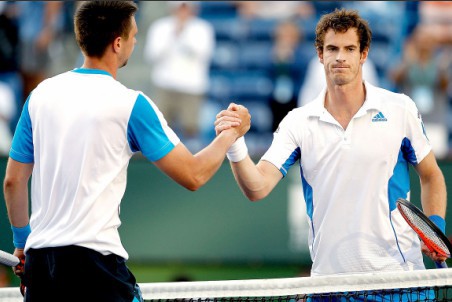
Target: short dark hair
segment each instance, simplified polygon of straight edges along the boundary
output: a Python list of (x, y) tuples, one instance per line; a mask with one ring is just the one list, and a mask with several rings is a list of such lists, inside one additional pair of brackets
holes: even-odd
[(100, 57), (104, 54), (106, 47), (118, 37), (128, 38), (128, 33), (132, 25), (131, 18), (138, 9), (137, 5), (132, 1), (96, 1), (82, 1), (75, 13), (74, 20), (74, 29), (77, 42), (83, 53), (88, 56), (95, 57)]
[(370, 48), (372, 36), (372, 32), (367, 21), (361, 18), (356, 10), (336, 9), (333, 12), (323, 15), (316, 26), (315, 46), (318, 52), (323, 52), (324, 41), (326, 33), (329, 29), (333, 29), (335, 32), (344, 33), (351, 28), (356, 28), (360, 45), (360, 52)]

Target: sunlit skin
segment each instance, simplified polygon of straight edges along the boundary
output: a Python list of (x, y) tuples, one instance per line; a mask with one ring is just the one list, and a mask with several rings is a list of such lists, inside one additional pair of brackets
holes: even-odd
[(340, 86), (350, 84), (362, 84), (362, 65), (366, 61), (368, 54), (368, 50), (365, 50), (360, 54), (360, 47), (356, 30), (352, 28), (344, 33), (335, 33), (333, 29), (328, 30), (325, 36), (323, 52), (319, 54), (320, 61), (324, 66), (328, 82), (332, 84)]
[(132, 26), (128, 36), (127, 39), (123, 39), (123, 46), (120, 50), (120, 64), (119, 68), (126, 66), (129, 58), (131, 55), (134, 49), (134, 47), (136, 43), (136, 36), (138, 32), (136, 21), (134, 17), (132, 17)]
[(133, 51), (136, 43), (136, 36), (138, 32), (136, 21), (134, 15), (131, 18), (131, 25), (130, 29), (126, 38), (119, 36), (115, 38), (113, 42), (106, 48), (105, 52), (101, 58), (87, 56), (85, 55), (84, 61), (83, 68), (104, 70), (108, 72), (116, 79), (117, 75), (117, 70), (122, 67), (126, 66), (127, 62)]
[(323, 51), (318, 52), (319, 60), (324, 66), (328, 89), (325, 98), (325, 107), (344, 129), (346, 129), (350, 121), (365, 101), (365, 89), (362, 77), (362, 65), (366, 61), (368, 54), (368, 48), (361, 53), (357, 31), (354, 27), (343, 33), (337, 32), (330, 28), (326, 33), (324, 41)]

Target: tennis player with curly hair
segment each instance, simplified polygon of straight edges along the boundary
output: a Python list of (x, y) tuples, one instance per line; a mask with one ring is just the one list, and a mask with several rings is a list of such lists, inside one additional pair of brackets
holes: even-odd
[[(265, 198), (286, 174), (291, 166), (299, 162), (302, 185), (309, 224), (309, 245), (312, 261), (311, 276), (370, 272), (420, 270), (425, 269), (421, 250), (427, 252), (415, 233), (405, 221), (396, 207), (397, 198), (410, 198), (410, 183), (409, 166), (415, 167), (420, 179), (423, 210), (444, 232), (446, 208), (446, 189), (444, 177), (438, 165), (423, 126), (421, 117), (412, 99), (407, 96), (376, 87), (363, 80), (362, 67), (368, 57), (371, 41), (371, 30), (367, 22), (360, 17), (357, 11), (341, 9), (322, 16), (317, 25), (315, 44), (319, 60), (323, 64), (327, 82), (326, 86), (316, 99), (304, 106), (293, 110), (286, 115), (275, 132), (271, 146), (256, 165), (248, 155), (244, 139), (239, 139), (229, 151), (229, 157), (234, 175), (241, 189), (250, 200), (255, 201)], [(217, 115), (216, 128), (217, 134), (230, 127), (225, 119), (234, 110), (224, 110)], [(442, 256), (430, 253), (433, 260), (444, 260)]]

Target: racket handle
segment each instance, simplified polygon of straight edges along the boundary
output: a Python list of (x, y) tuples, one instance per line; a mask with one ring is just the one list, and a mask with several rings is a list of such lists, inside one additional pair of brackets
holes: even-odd
[(4, 264), (5, 265), (13, 267), (20, 263), (19, 258), (11, 254), (0, 250), (0, 263)]
[(435, 260), (436, 267), (439, 268), (448, 268), (448, 267), (445, 261), (440, 262), (436, 262)]

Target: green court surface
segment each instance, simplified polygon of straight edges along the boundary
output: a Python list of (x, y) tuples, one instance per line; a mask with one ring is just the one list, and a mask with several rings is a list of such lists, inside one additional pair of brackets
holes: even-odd
[(191, 281), (237, 280), (252, 279), (281, 278), (287, 278), (301, 276), (305, 276), (309, 273), (309, 269), (303, 268), (297, 265), (239, 264), (186, 264), (178, 263), (156, 264), (130, 264), (129, 262), (128, 267), (135, 275), (139, 283), (156, 282)]
[[(127, 262), (129, 268), (135, 276), (138, 283), (163, 282), (188, 281), (204, 281), (227, 280), (261, 279), (274, 278), (287, 278), (301, 276), (305, 276), (309, 274), (309, 269), (303, 268), (297, 265), (287, 264), (276, 265), (262, 264), (213, 264), (209, 263), (203, 264), (177, 263), (157, 263), (153, 264), (145, 263), (137, 263)], [(19, 278), (15, 276), (9, 268), (5, 267), (4, 273), (6, 271), (11, 286), (17, 287), (20, 283)]]

